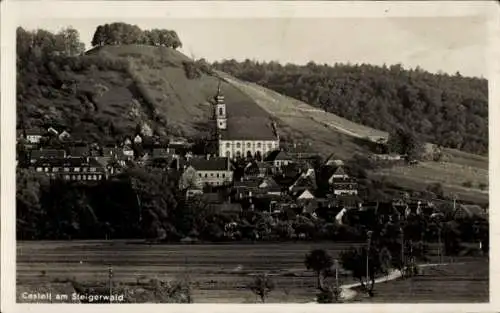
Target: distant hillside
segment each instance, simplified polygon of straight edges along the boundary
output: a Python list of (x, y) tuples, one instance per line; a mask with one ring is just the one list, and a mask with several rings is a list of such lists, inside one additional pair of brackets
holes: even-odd
[(398, 65), (383, 67), (368, 65), (340, 65), (330, 66), (311, 63), (305, 66), (289, 65), (283, 66), (275, 62), (267, 63), (259, 63), (248, 60), (240, 63), (232, 60), (219, 63), (215, 63), (213, 67), (243, 80), (253, 82), (282, 94), (305, 102), (326, 112), (331, 112), (353, 122), (389, 132), (399, 125), (418, 134), (424, 141), (476, 154), (487, 155), (488, 151), (488, 87), (485, 79), (463, 77), (459, 74), (452, 76), (444, 74), (432, 74), (421, 69), (407, 70)]

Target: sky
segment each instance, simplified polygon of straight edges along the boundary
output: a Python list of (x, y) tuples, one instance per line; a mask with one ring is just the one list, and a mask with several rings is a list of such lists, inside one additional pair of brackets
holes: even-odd
[(478, 16), (445, 17), (324, 18), (260, 18), (242, 19), (212, 18), (114, 19), (105, 18), (95, 19), (20, 19), (18, 25), (28, 29), (42, 28), (53, 31), (69, 26), (76, 28), (87, 48), (91, 48), (90, 43), (96, 27), (101, 24), (115, 22), (123, 22), (137, 25), (143, 29), (164, 28), (176, 30), (183, 44), (182, 52), (189, 56), (206, 59), (212, 61), (227, 59), (243, 60), (247, 58), (260, 61), (276, 61), (283, 63), (305, 64), (310, 61), (318, 63), (368, 63), (377, 65), (401, 63), (405, 68), (418, 66), (431, 72), (441, 71), (453, 74), (458, 71), (465, 76), (487, 77), (486, 51), (488, 40), (486, 18)]

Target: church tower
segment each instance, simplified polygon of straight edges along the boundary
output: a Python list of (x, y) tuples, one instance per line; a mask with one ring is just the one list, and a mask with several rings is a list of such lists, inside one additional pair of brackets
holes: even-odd
[(215, 97), (215, 118), (217, 125), (217, 130), (224, 130), (228, 127), (227, 126), (226, 107), (224, 97), (221, 91), (221, 82), (219, 79), (219, 83), (217, 93)]

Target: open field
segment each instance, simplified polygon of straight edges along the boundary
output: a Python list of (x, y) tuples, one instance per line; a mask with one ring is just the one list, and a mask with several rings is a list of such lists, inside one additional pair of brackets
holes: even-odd
[(441, 302), (444, 297), (448, 303), (454, 303), (489, 302), (489, 264), (486, 259), (464, 263), (449, 264), (445, 266), (422, 268), (420, 275), (410, 279), (400, 279), (376, 285), (375, 289), (376, 295), (374, 298), (360, 297), (357, 300), (364, 302), (385, 302), (424, 303)]
[[(315, 286), (316, 280), (312, 272), (306, 271), (304, 264), (305, 254), (314, 248), (324, 248), (335, 258), (340, 252), (352, 245), (347, 243), (222, 244), (218, 245), (147, 245), (122, 241), (105, 242), (89, 241), (76, 241), (72, 242), (19, 242), (17, 249), (17, 292), (32, 292), (36, 290), (56, 290), (67, 289), (69, 285), (55, 282), (73, 277), (82, 283), (106, 282), (108, 265), (112, 265), (114, 273), (114, 281), (122, 283), (133, 283), (140, 279), (160, 278), (167, 280), (178, 280), (187, 277), (193, 288), (194, 302), (225, 302), (240, 303), (255, 302), (255, 297), (246, 287), (252, 280), (252, 275), (261, 272), (266, 272), (273, 276), (276, 287), (267, 302), (311, 302), (317, 292)], [(353, 283), (353, 279), (346, 273), (340, 273), (341, 284)], [(461, 257), (454, 262), (474, 262), (475, 257)], [(444, 302), (448, 299), (443, 297), (436, 300)]]

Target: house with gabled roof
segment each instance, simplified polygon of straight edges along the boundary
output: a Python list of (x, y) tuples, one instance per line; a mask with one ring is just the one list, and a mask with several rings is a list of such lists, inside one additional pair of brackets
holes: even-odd
[(296, 193), (299, 191), (303, 191), (307, 189), (313, 191), (315, 191), (317, 188), (316, 178), (315, 173), (313, 169), (310, 169), (306, 172), (301, 174), (293, 184), (289, 187), (289, 191), (292, 193)]
[(460, 204), (458, 205), (457, 205), (455, 210), (453, 213), (453, 217), (456, 218), (471, 218), (488, 219), (488, 215), (487, 211), (480, 206), (478, 205), (470, 205)]
[(293, 159), (288, 153), (283, 150), (274, 150), (269, 153), (266, 157), (264, 161), (267, 162), (271, 163), (275, 168), (280, 169), (282, 167), (292, 163)]
[(296, 199), (299, 200), (310, 200), (315, 199), (315, 197), (313, 193), (308, 189), (304, 189), (304, 190), (297, 193), (296, 195), (297, 195)]
[(31, 150), (30, 155), (30, 162), (33, 163), (38, 160), (41, 159), (61, 159), (66, 158), (66, 154), (65, 150), (59, 149), (39, 149), (35, 150)]
[(269, 195), (276, 195), (278, 196), (282, 194), (282, 189), (280, 185), (271, 177), (267, 177), (262, 180), (258, 186), (260, 190), (265, 190), (265, 192)]
[(262, 178), (272, 174), (272, 165), (268, 163), (264, 162), (262, 162), (252, 161), (247, 164), (244, 169), (244, 176), (247, 177), (258, 177)]
[(39, 128), (31, 128), (33, 129), (28, 129), (24, 131), (25, 139), (31, 144), (36, 144), (40, 143), (41, 139), (42, 139), (46, 132), (43, 129)]
[(358, 193), (356, 180), (348, 175), (342, 166), (338, 166), (331, 176), (328, 181), (332, 189), (334, 195), (338, 196), (341, 195), (357, 195)]
[(69, 132), (65, 130), (63, 130), (58, 136), (59, 140), (63, 141), (67, 141), (71, 139), (71, 136)]
[(331, 153), (325, 160), (324, 165), (326, 166), (330, 166), (334, 167), (343, 166), (344, 164), (344, 162), (336, 157), (335, 154)]
[(198, 157), (194, 157), (189, 160), (186, 170), (190, 168), (194, 169), (196, 173), (198, 181), (199, 187), (204, 187), (205, 185), (214, 186), (222, 186), (227, 185), (232, 183), (233, 177), (233, 169), (231, 164), (229, 158), (212, 157), (208, 156), (204, 158)]
[(75, 147), (70, 147), (68, 150), (67, 156), (70, 157), (86, 157), (90, 155), (90, 148), (87, 146), (73, 146)]
[(49, 159), (39, 159), (30, 166), (34, 171), (47, 174), (50, 178), (60, 178), (71, 181), (98, 181), (106, 178), (106, 172), (103, 166), (93, 158), (53, 158)]

